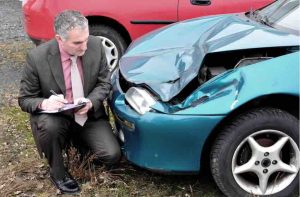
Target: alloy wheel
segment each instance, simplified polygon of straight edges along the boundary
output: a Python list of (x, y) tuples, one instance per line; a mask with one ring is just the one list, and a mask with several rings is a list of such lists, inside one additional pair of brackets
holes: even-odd
[(97, 36), (100, 38), (105, 51), (107, 62), (108, 66), (110, 71), (114, 70), (118, 63), (119, 55), (118, 50), (116, 46), (111, 40), (107, 38), (102, 36)]
[(269, 129), (271, 130), (264, 130), (258, 131), (249, 136), (242, 141), (237, 148), (234, 153), (232, 161), (232, 173), (237, 184), (247, 192), (256, 195), (268, 195), (276, 193), (286, 188), (294, 180), (298, 173), (299, 169), (299, 149), (295, 141), (290, 137), (281, 131)]

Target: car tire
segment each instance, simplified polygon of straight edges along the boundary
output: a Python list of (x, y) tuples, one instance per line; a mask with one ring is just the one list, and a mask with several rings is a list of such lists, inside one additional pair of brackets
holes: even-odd
[(98, 25), (100, 24), (96, 25), (90, 25), (90, 34), (101, 38), (102, 42), (106, 55), (107, 63), (111, 71), (118, 67), (118, 63), (120, 58), (124, 53), (127, 47), (127, 45), (123, 37), (114, 29), (108, 26), (104, 25)]
[[(224, 127), (213, 145), (210, 157), (210, 165), (213, 178), (220, 189), (225, 195), (230, 196), (281, 196), (292, 196), (296, 193), (299, 193), (298, 184), (299, 186), (299, 126), (297, 118), (286, 112), (278, 109), (270, 108), (261, 108), (249, 112), (236, 118), (232, 123)], [(290, 171), (288, 173), (283, 171)]]

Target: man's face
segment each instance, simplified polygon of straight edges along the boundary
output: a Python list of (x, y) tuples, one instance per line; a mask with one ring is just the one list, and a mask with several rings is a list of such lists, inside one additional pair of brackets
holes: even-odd
[(67, 36), (68, 34), (67, 39), (63, 39), (61, 36), (57, 35), (56, 36), (57, 41), (60, 43), (64, 51), (66, 51), (69, 55), (74, 56), (83, 56), (87, 48), (87, 43), (89, 34), (89, 30), (88, 27), (83, 29), (79, 27), (77, 27), (73, 29), (69, 31), (68, 30)]

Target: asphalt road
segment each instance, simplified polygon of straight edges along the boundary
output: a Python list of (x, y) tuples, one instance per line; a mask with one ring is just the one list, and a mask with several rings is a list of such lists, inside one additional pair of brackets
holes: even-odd
[(28, 38), (25, 32), (23, 27), (22, 12), (22, 2), (18, 0), (0, 0), (0, 107), (5, 105), (12, 100), (15, 100), (16, 96), (18, 92), (20, 79), (23, 68), (25, 63), (24, 59), (25, 55), (29, 48), (34, 47), (32, 43)]
[(22, 14), (22, 10), (21, 12), (22, 6), (22, 2), (18, 0), (0, 0), (0, 42), (6, 42), (12, 40), (14, 41), (19, 40), (26, 40), (27, 38), (26, 34), (23, 29)]

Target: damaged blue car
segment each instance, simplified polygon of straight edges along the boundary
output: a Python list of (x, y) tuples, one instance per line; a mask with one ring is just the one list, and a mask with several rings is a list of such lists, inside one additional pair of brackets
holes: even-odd
[(141, 167), (160, 172), (189, 173), (197, 173), (205, 167), (209, 167), (216, 183), (222, 192), (228, 196), (289, 196), (298, 191), (299, 179), (299, 29), (299, 0), (279, 0), (259, 10), (241, 14), (219, 15), (193, 19), (177, 23), (155, 31), (146, 35), (132, 43), (120, 61), (120, 66), (112, 75), (113, 91), (109, 102), (115, 119), (116, 132), (122, 143), (124, 156), (131, 162)]

